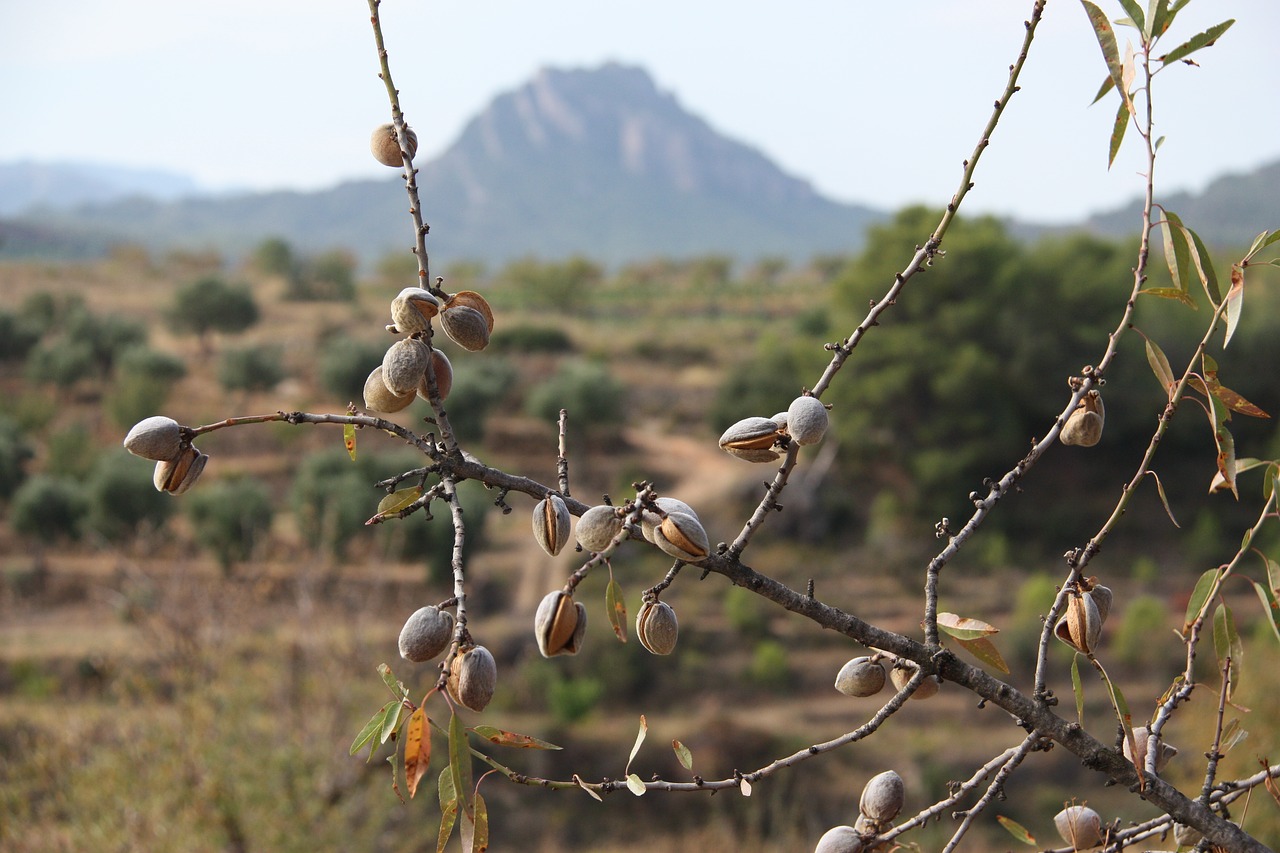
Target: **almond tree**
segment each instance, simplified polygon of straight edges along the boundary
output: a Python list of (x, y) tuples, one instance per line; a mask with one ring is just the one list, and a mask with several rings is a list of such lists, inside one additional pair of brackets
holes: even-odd
[[(807, 761), (869, 739), (912, 698), (925, 698), (945, 683), (972, 693), (978, 706), (1005, 710), (1019, 730), (1006, 747), (946, 790), (918, 792), (932, 804), (904, 817), (904, 781), (890, 768), (867, 782), (853, 825), (835, 827), (815, 841), (817, 852), (887, 850), (910, 843), (912, 831), (938, 818), (954, 820), (948, 851), (959, 848), (977, 819), (993, 808), (1016, 773), (1034, 774), (1038, 756), (1054, 747), (1070, 752), (1124, 796), (1140, 797), (1154, 806), (1158, 815), (1138, 825), (1123, 825), (1088, 806), (1068, 804), (1053, 818), (1067, 846), (1058, 849), (1130, 849), (1156, 837), (1201, 850), (1264, 851), (1267, 846), (1229, 818), (1229, 806), (1261, 785), (1272, 791), (1280, 766), (1267, 764), (1246, 779), (1219, 779), (1218, 761), (1240, 738), (1239, 722), (1228, 715), (1244, 645), (1223, 594), (1227, 586), (1245, 584), (1257, 595), (1273, 633), (1280, 641), (1280, 563), (1265, 555), (1250, 561), (1251, 541), (1276, 518), (1280, 461), (1238, 457), (1228, 423), (1231, 414), (1265, 416), (1261, 409), (1224, 385), (1209, 348), (1228, 345), (1239, 325), (1247, 274), (1280, 231), (1262, 231), (1246, 254), (1220, 275), (1195, 230), (1156, 201), (1156, 81), (1228, 31), (1230, 19), (1188, 37), (1176, 36), (1190, 0), (1120, 0), (1125, 16), (1112, 21), (1092, 1), (1081, 2), (1102, 51), (1106, 73), (1097, 97), (1119, 101), (1109, 148), (1112, 161), (1128, 133), (1146, 153), (1141, 239), (1130, 282), (1116, 282), (1114, 329), (1069, 382), (1062, 410), (1045, 416), (1043, 435), (1008, 451), (1009, 469), (969, 495), (971, 515), (936, 522), (937, 552), (924, 566), (920, 635), (893, 632), (823, 600), (818, 589), (788, 587), (751, 559), (753, 537), (784, 508), (782, 500), (802, 458), (820, 454), (831, 413), (821, 399), (877, 326), (894, 323), (894, 306), (915, 298), (914, 278), (931, 266), (947, 263), (945, 240), (1005, 111), (1011, 106), (1046, 3), (1034, 2), (1007, 76), (943, 214), (855, 328), (830, 345), (827, 367), (777, 408), (727, 426), (719, 444), (726, 452), (774, 472), (762, 498), (731, 541), (712, 544), (694, 508), (642, 480), (622, 503), (591, 505), (571, 496), (564, 437), (574, 412), (561, 411), (558, 480), (549, 484), (485, 464), (460, 445), (445, 407), (455, 368), (431, 343), (438, 328), (469, 352), (483, 351), (497, 320), (482, 293), (450, 290), (429, 272), (425, 224), (413, 160), (417, 143), (401, 111), (375, 0), (369, 0), (370, 18), (392, 121), (374, 133), (375, 156), (404, 168), (419, 275), (389, 306), (396, 341), (365, 384), (365, 409), (330, 414), (279, 412), (190, 427), (164, 417), (147, 418), (130, 432), (125, 446), (157, 462), (156, 485), (177, 495), (195, 483), (207, 460), (194, 443), (211, 431), (272, 421), (340, 426), (352, 455), (360, 431), (383, 432), (421, 451), (424, 465), (375, 484), (387, 492), (369, 523), (393, 522), (442, 504), (453, 527), (452, 589), (441, 601), (410, 614), (400, 638), (401, 655), (418, 662), (444, 655), (434, 683), (407, 686), (384, 664), (378, 668), (391, 696), (358, 734), (350, 752), (393, 742), (393, 767), (412, 798), (430, 769), (430, 732), (437, 729), (448, 741), (447, 755), (435, 757), (441, 809), (439, 847), (458, 829), (466, 849), (485, 849), (490, 817), (480, 784), (492, 774), (522, 786), (578, 790), (599, 801), (610, 795), (663, 796), (728, 791), (747, 797), (780, 774), (802, 772)], [(717, 576), (820, 628), (837, 632), (868, 649), (836, 675), (837, 690), (868, 698), (893, 685), (888, 700), (841, 736), (723, 778), (644, 779), (630, 768), (648, 733), (644, 717), (621, 779), (537, 778), (501, 761), (491, 747), (558, 748), (534, 736), (512, 733), (485, 712), (499, 669), (467, 607), (473, 567), (462, 556), (467, 532), (456, 485), (470, 478), (498, 491), (500, 504), (519, 494), (533, 501), (532, 534), (548, 554), (558, 554), (569, 544), (573, 516), (585, 559), (532, 615), (536, 646), (545, 657), (576, 653), (582, 646), (588, 609), (574, 594), (591, 572), (609, 572), (605, 615), (620, 638), (631, 630), (609, 560), (621, 548), (655, 548), (672, 558), (671, 568), (646, 591), (635, 624), (639, 642), (656, 655), (678, 654), (678, 618), (668, 600), (692, 575)], [(973, 616), (940, 611), (939, 597), (953, 560), (1045, 456), (1063, 444), (1090, 447), (1104, 439), (1106, 379), (1123, 337), (1141, 335), (1149, 364), (1166, 397), (1147, 446), (1133, 448), (1133, 468), (1119, 497), (1092, 537), (1067, 551), (1055, 597), (1048, 601), (1034, 661), (1034, 689), (1025, 693), (1000, 678), (1010, 672), (994, 640), (997, 628)], [(1241, 498), (1242, 475), (1263, 476), (1262, 500), (1238, 550), (1204, 574), (1190, 592), (1180, 642), (1187, 666), (1157, 701), (1132, 701), (1109, 671), (1100, 632), (1111, 608), (1112, 592), (1089, 568), (1140, 490), (1153, 488), (1169, 509), (1155, 466), (1169, 424), (1188, 409), (1206, 413), (1217, 454), (1212, 489)], [(1193, 304), (1202, 290), (1211, 307), (1192, 358), (1176, 367), (1133, 323), (1138, 300), (1169, 299)], [(1181, 761), (1203, 761), (1204, 785), (1189, 797), (1159, 775), (1176, 752), (1162, 732), (1196, 692), (1218, 707), (1215, 729), (1201, 733), (1208, 749), (1184, 749)], [(1057, 641), (1073, 649), (1071, 702), (1054, 694), (1048, 649)], [(430, 401), (433, 429), (421, 434), (385, 418), (417, 397)], [(1083, 719), (1085, 684), (1092, 670), (1112, 706), (1109, 719)], [(1153, 232), (1159, 231), (1172, 286), (1148, 287)], [(1198, 684), (1192, 666), (1210, 634), (1219, 677)], [(1014, 838), (1038, 846), (1024, 827), (999, 817)], [(688, 770), (693, 754), (677, 740), (675, 754)], [(961, 649), (981, 663), (976, 667), (956, 654)]]

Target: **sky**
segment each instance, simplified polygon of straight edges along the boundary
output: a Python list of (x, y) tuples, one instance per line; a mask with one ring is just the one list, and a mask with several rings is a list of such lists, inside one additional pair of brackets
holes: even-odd
[[(794, 0), (785, 4), (740, 0), (565, 0), (432, 3), (425, 0), (383, 0), (381, 11), (391, 67), (407, 118), (420, 137), (419, 160), (441, 153), (496, 94), (519, 87), (543, 67), (577, 68), (615, 61), (642, 66), (687, 109), (734, 139), (750, 144), (833, 199), (891, 209), (916, 201), (941, 205), (950, 198), (1021, 43), (1031, 0)], [(318, 189), (349, 179), (389, 175), (367, 152), (368, 133), (390, 117), (365, 3), (360, 0), (63, 0), (48, 4), (0, 0), (0, 160), (100, 162), (181, 172), (208, 189)], [(1080, 0), (1050, 0), (1015, 97), (984, 155), (966, 210), (1060, 223), (1118, 205), (1140, 193), (1142, 162), (1134, 134), (1110, 171), (1105, 160), (1116, 101), (1089, 106), (1106, 70)], [(1157, 134), (1164, 134), (1156, 180), (1167, 191), (1201, 189), (1214, 177), (1280, 159), (1280, 115), (1268, 95), (1280, 80), (1280, 4), (1273, 0), (1199, 0), (1188, 5), (1166, 38), (1167, 49), (1228, 17), (1238, 21), (1216, 46), (1196, 54), (1200, 67), (1177, 65), (1155, 78)], [(1122, 14), (1117, 0), (1097, 0), (1112, 18)]]

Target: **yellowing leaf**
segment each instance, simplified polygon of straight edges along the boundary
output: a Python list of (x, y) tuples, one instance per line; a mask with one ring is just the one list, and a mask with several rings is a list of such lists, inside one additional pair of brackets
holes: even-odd
[(1023, 827), (1015, 821), (1005, 816), (997, 816), (997, 821), (1015, 838), (1021, 842), (1030, 846), (1036, 846), (1038, 843), (1034, 837)]
[(397, 490), (381, 499), (379, 503), (377, 512), (378, 516), (387, 516), (401, 511), (416, 501), (423, 493), (422, 487), (416, 486), (415, 487)]
[(679, 740), (672, 740), (672, 746), (679, 761), (684, 768), (691, 771), (693, 760), (690, 750)]
[[(443, 853), (450, 837), (458, 816), (458, 809), (456, 800), (451, 800), (442, 807), (442, 818), (438, 834), (437, 853)], [(448, 773), (447, 767), (444, 773)]]
[(519, 734), (503, 730), (487, 725), (479, 725), (470, 730), (496, 745), (525, 749), (558, 750), (563, 748), (549, 742), (531, 736)]
[(603, 802), (603, 798), (591, 787), (576, 774), (573, 774), (572, 779), (575, 783), (594, 799), (600, 802)]
[(606, 589), (606, 608), (612, 629), (620, 642), (627, 643), (627, 617), (625, 603), (620, 587), (611, 576)]
[(343, 429), (344, 445), (352, 461), (356, 459), (356, 432), (354, 424), (345, 424)]
[(999, 632), (997, 628), (983, 621), (946, 612), (940, 612), (937, 616), (937, 623), (939, 628), (946, 633), (960, 640), (970, 640)]
[(626, 783), (629, 790), (637, 797), (642, 796), (648, 791), (645, 784), (637, 774), (629, 773), (626, 778)]
[(956, 638), (958, 643), (982, 663), (1006, 675), (1010, 673), (1008, 666), (993, 643), (987, 637), (980, 637), (968, 640)]
[(624, 774), (628, 773), (630, 766), (636, 755), (647, 734), (647, 721), (643, 713), (640, 717), (640, 727), (636, 739), (629, 756)]
[(1026, 828), (1013, 818), (1002, 815), (997, 815), (996, 820), (1013, 836), (1024, 844), (1030, 845), (1030, 847), (1035, 847), (1038, 842), (1035, 836), (1029, 833)]
[(429, 734), (426, 728), (426, 717), (424, 708), (420, 705), (410, 716), (405, 734), (404, 759), (407, 789), (411, 799), (415, 796), (418, 785), (428, 769), (431, 747)]

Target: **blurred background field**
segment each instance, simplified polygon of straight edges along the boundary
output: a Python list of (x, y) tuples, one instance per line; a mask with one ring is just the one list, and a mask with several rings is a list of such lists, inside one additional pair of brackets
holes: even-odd
[[(99, 261), (0, 264), (0, 843), (5, 850), (419, 850), (431, 847), (439, 814), (431, 790), (405, 806), (392, 791), (385, 746), (369, 761), (347, 755), (353, 736), (387, 697), (374, 668), (384, 661), (419, 694), (436, 670), (399, 660), (395, 634), (413, 609), (449, 597), (446, 517), (364, 527), (380, 496), (372, 482), (421, 463), (392, 437), (361, 431), (353, 463), (337, 429), (269, 424), (219, 431), (199, 441), (212, 460), (197, 488), (177, 499), (153, 490), (150, 464), (120, 449), (129, 425), (157, 413), (190, 425), (279, 410), (344, 411), (389, 343), (387, 302), (417, 276), (408, 252), (363, 265), (342, 250), (309, 254), (269, 237), (244, 257), (119, 246)], [(696, 507), (714, 541), (731, 541), (773, 471), (721, 454), (715, 439), (735, 419), (783, 410), (828, 360), (822, 344), (849, 334), (937, 216), (914, 208), (873, 229), (858, 256), (654, 258), (608, 269), (586, 257), (449, 266), (444, 287), (484, 292), (498, 317), (490, 348), (467, 354), (438, 336), (456, 371), (448, 411), (466, 447), (487, 463), (552, 483), (558, 409), (569, 410), (571, 492), (582, 501), (625, 500), (638, 478)], [(1078, 234), (1022, 243), (994, 219), (961, 220), (941, 260), (860, 347), (831, 391), (833, 434), (802, 461), (783, 504), (746, 556), (752, 566), (888, 628), (918, 634), (923, 580), (938, 518), (966, 519), (967, 493), (1013, 466), (1066, 402), (1067, 379), (1100, 353), (1129, 289), (1136, 245)], [(642, 712), (651, 734), (632, 769), (683, 779), (668, 741), (687, 743), (698, 775), (720, 779), (857, 727), (880, 706), (832, 690), (836, 669), (861, 649), (688, 569), (665, 596), (680, 616), (680, 646), (665, 659), (613, 638), (605, 616), (603, 571), (580, 588), (591, 619), (582, 655), (543, 661), (531, 637), (535, 604), (581, 563), (581, 553), (547, 557), (529, 536), (530, 501), (514, 495), (507, 515), (484, 488), (464, 483), (474, 632), (499, 660), (499, 692), (483, 721), (560, 743), (565, 751), (498, 756), (529, 775), (620, 778)], [(928, 804), (1022, 734), (1003, 713), (947, 688), (935, 699), (913, 703), (876, 737), (756, 785), (754, 797), (614, 794), (608, 803), (487, 780), (495, 850), (804, 850), (832, 823), (851, 823), (864, 779), (891, 767), (907, 779), (908, 811)], [(942, 608), (992, 622), (1016, 686), (1029, 686), (1032, 652), (1067, 551), (1099, 528), (1144, 448), (1164, 398), (1133, 335), (1106, 384), (1107, 433), (1097, 448), (1055, 448), (945, 572)], [(1155, 465), (1181, 528), (1173, 528), (1152, 487), (1141, 494), (1092, 570), (1117, 593), (1101, 656), (1143, 716), (1182, 665), (1176, 636), (1195, 577), (1231, 556), (1259, 506), (1257, 475), (1242, 475), (1242, 499), (1207, 494), (1215, 450), (1204, 419), (1188, 404), (1173, 424)], [(1277, 646), (1250, 588), (1227, 589), (1248, 644), (1238, 701), (1249, 736), (1224, 762), (1223, 776), (1244, 775), (1277, 752)], [(1150, 818), (1135, 800), (1117, 815), (1099, 782), (1059, 750), (1033, 759), (973, 843), (1008, 844), (994, 814), (1009, 815), (1052, 844), (1051, 816), (1067, 796), (1085, 796), (1108, 817)], [(1280, 295), (1261, 272), (1230, 350), (1213, 349), (1224, 383), (1272, 413), (1280, 406)], [(1200, 691), (1167, 732), (1185, 755), (1168, 773), (1185, 792), (1199, 791), (1215, 677), (1206, 651)], [(1139, 304), (1138, 324), (1180, 366), (1190, 356), (1208, 312), (1154, 300)], [(631, 616), (670, 561), (635, 545), (612, 561)], [(1275, 420), (1233, 419), (1239, 456), (1280, 458)], [(1275, 803), (1254, 802), (1246, 825), (1261, 838), (1280, 839)], [(1052, 688), (1071, 705), (1066, 647), (1054, 649)], [(1109, 713), (1101, 683), (1088, 682), (1087, 724)], [(951, 834), (946, 820), (914, 839), (927, 851)], [(425, 402), (391, 418), (425, 432)], [(1271, 529), (1256, 546), (1274, 558), (1280, 538)]]

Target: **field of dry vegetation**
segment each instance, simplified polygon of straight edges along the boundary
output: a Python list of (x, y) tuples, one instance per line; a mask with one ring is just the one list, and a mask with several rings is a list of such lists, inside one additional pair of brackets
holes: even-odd
[[(310, 456), (344, 456), (341, 429), (267, 424), (212, 433), (200, 445), (212, 458), (197, 491), (172, 499), (168, 517), (113, 536), (83, 525), (77, 538), (36, 538), (6, 522), (0, 532), (0, 847), (8, 851), (117, 850), (259, 851), (322, 850), (410, 851), (430, 848), (439, 816), (432, 792), (402, 805), (381, 748), (370, 761), (347, 754), (354, 735), (387, 696), (374, 668), (384, 661), (418, 694), (434, 680), (435, 669), (398, 658), (396, 633), (412, 610), (450, 595), (433, 539), (388, 525), (361, 528), (332, 546), (327, 515), (301, 523), (296, 485)], [(485, 719), (565, 746), (564, 752), (503, 755), (508, 764), (532, 774), (620, 778), (642, 712), (651, 734), (633, 769), (673, 777), (684, 773), (664, 744), (677, 737), (692, 749), (695, 772), (716, 779), (856, 728), (877, 706), (833, 691), (833, 674), (858, 648), (766, 607), (718, 577), (682, 577), (668, 598), (680, 613), (680, 649), (667, 659), (615, 639), (604, 616), (604, 576), (594, 574), (578, 592), (591, 614), (585, 649), (577, 658), (541, 659), (532, 638), (533, 610), (581, 561), (569, 550), (551, 559), (529, 535), (530, 502), (514, 495), (507, 515), (479, 488), (463, 496), (473, 526), (471, 621), (499, 661), (498, 693)], [(697, 507), (713, 541), (730, 540), (769, 473), (720, 453), (709, 414), (729, 376), (749, 360), (762, 333), (799, 328), (829, 299), (838, 263), (702, 280), (696, 264), (658, 263), (598, 282), (589, 301), (534, 300), (508, 282), (461, 267), (447, 288), (483, 287), (499, 318), (490, 349), (474, 355), (442, 343), (453, 362), (459, 393), (448, 410), (477, 437), (468, 447), (485, 461), (550, 483), (555, 477), (557, 426), (528, 402), (569, 363), (621, 396), (569, 414), (571, 492), (591, 504), (607, 493), (622, 500), (641, 477)], [(0, 290), (10, 311), (41, 297), (144, 324), (147, 346), (185, 365), (158, 412), (190, 425), (279, 410), (344, 411), (348, 401), (325, 378), (325, 354), (339, 345), (379, 358), (389, 299), (407, 282), (395, 262), (359, 278), (352, 300), (289, 300), (287, 276), (247, 263), (230, 268), (218, 257), (119, 249), (108, 259), (84, 265), (29, 263), (0, 265)], [(893, 767), (907, 780), (908, 804), (928, 802), (1023, 733), (994, 708), (962, 733), (948, 723), (973, 697), (944, 689), (937, 698), (911, 704), (882, 736), (760, 785), (754, 798), (614, 795), (603, 807), (581, 795), (486, 783), (496, 850), (804, 850), (831, 824), (851, 822), (855, 797), (867, 775)], [(820, 542), (801, 523), (761, 538), (752, 560), (796, 588), (813, 579), (824, 599), (893, 630), (917, 632), (924, 555), (933, 545), (931, 524), (892, 514), (835, 470), (811, 473), (810, 494), (856, 494), (837, 531)], [(89, 496), (98, 458), (120, 453), (120, 378), (108, 372), (65, 383), (41, 382), (17, 359), (0, 364), (0, 413), (19, 426), (30, 451), (26, 472), (62, 471)], [(1030, 561), (1016, 544), (964, 556), (965, 584), (951, 584), (946, 608), (990, 620), (1019, 685), (1031, 677), (1026, 657), (1057, 566), (1050, 560)], [(1118, 603), (1144, 601), (1144, 616), (1108, 620), (1110, 642), (1128, 642), (1125, 691), (1134, 705), (1153, 703), (1180, 662), (1152, 657), (1142, 631), (1164, 635), (1181, 620), (1186, 576), (1137, 559), (1109, 580)], [(259, 484), (273, 510), (268, 532), (252, 541), (247, 558), (224, 561), (201, 543), (186, 503), (199, 489), (246, 479)], [(248, 284), (261, 318), (243, 333), (199, 336), (177, 332), (170, 318), (177, 289), (208, 274)], [(1108, 793), (1064, 754), (1032, 786), (1021, 784), (997, 810), (1050, 839), (1049, 817), (1071, 790), (1103, 803)], [(284, 373), (267, 388), (227, 388), (219, 372), (228, 351), (256, 348), (272, 353)], [(626, 548), (612, 565), (633, 617), (642, 591), (660, 580), (670, 560)], [(1280, 687), (1274, 641), (1259, 635), (1237, 701), (1247, 707)], [(1280, 756), (1276, 721), (1249, 719), (1250, 738), (1227, 758), (1224, 779), (1253, 771), (1257, 756)], [(1207, 700), (1174, 720), (1167, 737), (1194, 755), (1205, 747), (1178, 734), (1206, 728)], [(358, 458), (406, 457), (390, 436), (360, 432)], [(424, 431), (425, 402), (390, 418)], [(1091, 687), (1088, 713), (1109, 713), (1101, 685)], [(370, 480), (359, 496), (372, 516), (380, 496)], [(1070, 697), (1064, 647), (1056, 692)], [(1009, 841), (992, 819), (984, 829), (995, 846)], [(951, 829), (914, 838), (926, 849)], [(348, 489), (352, 481), (336, 477), (319, 488)], [(447, 525), (413, 516), (401, 525)], [(1209, 531), (1210, 546), (1236, 535)], [(803, 468), (791, 499), (805, 495)]]

